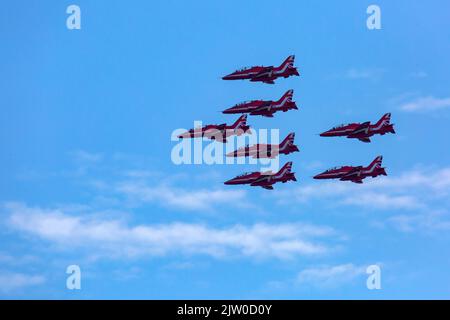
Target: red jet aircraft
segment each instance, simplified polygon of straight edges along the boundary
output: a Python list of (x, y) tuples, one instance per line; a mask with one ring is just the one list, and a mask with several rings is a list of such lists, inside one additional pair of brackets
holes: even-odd
[(387, 175), (385, 168), (381, 167), (382, 163), (382, 156), (378, 156), (370, 165), (366, 167), (362, 166), (347, 166), (337, 167), (327, 170), (320, 174), (314, 176), (314, 179), (338, 179), (342, 181), (349, 181), (360, 184), (363, 183), (363, 179), (370, 177), (374, 178), (380, 175)]
[(320, 134), (320, 136), (327, 137), (341, 136), (345, 136), (348, 138), (355, 138), (367, 143), (371, 142), (370, 137), (376, 134), (380, 134), (383, 135), (387, 133), (395, 133), (394, 127), (390, 122), (391, 114), (387, 113), (375, 124), (372, 125), (370, 122), (358, 123), (352, 123), (335, 127), (327, 131)]
[(298, 110), (296, 103), (292, 101), (293, 94), (294, 90), (288, 90), (278, 101), (274, 101), (254, 100), (238, 104), (230, 108), (223, 111), (224, 114), (247, 113), (251, 115), (259, 115), (267, 117), (273, 117), (273, 114), (278, 111), (282, 111), (285, 112), (292, 109)]
[(184, 133), (179, 135), (178, 138), (193, 138), (204, 137), (221, 142), (226, 143), (227, 141), (227, 137), (235, 135), (241, 135), (246, 133), (250, 133), (250, 127), (246, 124), (247, 115), (242, 115), (235, 123), (229, 126), (226, 123), (218, 125), (207, 125), (203, 127), (192, 129)]
[(280, 182), (285, 183), (291, 180), (296, 182), (295, 174), (291, 172), (292, 166), (292, 162), (288, 162), (276, 173), (272, 173), (271, 171), (263, 173), (257, 172), (245, 173), (223, 183), (229, 185), (249, 184), (251, 186), (259, 186), (265, 189), (273, 190), (273, 184)]
[(248, 68), (244, 68), (236, 71), (222, 78), (224, 80), (237, 80), (248, 79), (253, 82), (262, 82), (270, 84), (274, 84), (274, 80), (280, 77), (286, 78), (293, 75), (299, 76), (299, 72), (297, 70), (294, 66), (294, 62), (295, 56), (291, 54), (279, 67), (269, 66), (255, 66)]
[(250, 146), (245, 146), (227, 154), (226, 157), (243, 157), (262, 158), (270, 158), (272, 159), (276, 157), (281, 153), (286, 155), (295, 152), (299, 151), (298, 147), (294, 143), (295, 133), (291, 133), (279, 144), (258, 144)]

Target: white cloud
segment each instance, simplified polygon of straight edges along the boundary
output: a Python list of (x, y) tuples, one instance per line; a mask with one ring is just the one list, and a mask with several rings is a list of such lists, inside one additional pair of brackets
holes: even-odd
[(32, 263), (36, 263), (36, 262), (40, 261), (40, 258), (36, 256), (30, 255), (26, 255), (14, 256), (6, 252), (0, 252), (0, 265), (20, 266), (24, 265), (28, 265)]
[(403, 103), (400, 107), (401, 110), (409, 112), (418, 112), (433, 111), (448, 108), (450, 107), (450, 98), (436, 98), (432, 96), (427, 96), (425, 97), (420, 97), (413, 100), (409, 102)]
[(332, 228), (294, 223), (272, 225), (261, 223), (254, 224), (250, 226), (238, 225), (220, 228), (215, 228), (200, 224), (185, 223), (153, 224), (130, 226), (119, 220), (109, 220), (101, 219), (95, 216), (75, 216), (66, 214), (58, 209), (45, 209), (29, 207), (20, 203), (10, 203), (5, 206), (8, 218), (8, 225), (15, 230), (50, 242), (64, 249), (70, 250), (74, 247), (88, 247), (97, 250), (98, 255), (120, 256), (163, 255), (172, 253), (191, 254), (204, 254), (218, 258), (232, 256), (243, 256), (255, 258), (278, 258), (283, 259), (327, 253), (331, 248), (320, 243), (318, 239), (336, 235)]
[(366, 268), (365, 266), (356, 266), (350, 263), (348, 264), (344, 264), (333, 266), (324, 266), (313, 268), (306, 269), (300, 272), (297, 276), (297, 283), (301, 285), (309, 285), (317, 287), (335, 287), (347, 283), (351, 282), (359, 276), (365, 274)]
[(416, 214), (407, 214), (409, 215), (401, 214), (395, 215), (389, 218), (388, 222), (401, 231), (406, 232), (413, 232), (419, 229), (429, 231), (450, 231), (450, 220), (447, 212), (444, 212), (440, 210), (432, 210)]
[(352, 79), (377, 79), (381, 77), (385, 72), (385, 70), (380, 68), (367, 68), (363, 69), (353, 68), (349, 68), (345, 73), (345, 78)]
[(86, 163), (95, 163), (100, 161), (104, 158), (103, 157), (101, 154), (97, 153), (93, 153), (86, 151), (82, 150), (78, 150), (71, 153), (72, 156), (76, 161)]
[[(365, 209), (382, 211), (395, 214), (386, 220), (404, 232), (419, 229), (450, 230), (450, 219), (448, 209), (448, 197), (450, 193), (450, 166), (439, 169), (415, 169), (407, 171), (398, 176), (381, 177), (377, 179), (366, 180), (363, 185), (358, 185), (340, 181), (318, 181), (308, 185), (300, 186), (291, 190), (274, 193), (280, 203), (292, 204), (292, 200), (304, 203), (312, 202), (316, 200), (325, 201), (334, 206), (357, 206)], [(398, 210), (408, 211), (408, 215), (398, 214)]]
[(17, 291), (25, 288), (30, 286), (34, 286), (42, 284), (45, 282), (45, 277), (38, 275), (32, 275), (21, 273), (16, 273), (4, 271), (0, 271), (0, 293), (9, 293)]
[(351, 197), (346, 197), (342, 202), (343, 204), (360, 205), (358, 206), (372, 207), (380, 209), (412, 209), (423, 208), (425, 207), (419, 200), (412, 196), (406, 195), (402, 195), (398, 196), (381, 193), (373, 192), (367, 192), (359, 193), (355, 192)]
[(330, 182), (320, 182), (320, 184), (313, 184), (302, 186), (292, 190), (280, 192), (278, 195), (281, 203), (288, 203), (293, 200), (304, 203), (312, 201), (316, 199), (321, 200), (328, 198), (334, 200), (330, 203), (337, 206), (344, 205), (350, 205), (374, 209), (412, 209), (425, 208), (421, 200), (412, 195), (405, 195), (389, 194), (389, 190), (385, 188), (382, 184), (374, 184), (371, 182), (364, 185), (356, 185), (345, 182), (336, 181)]
[(249, 201), (246, 197), (246, 192), (242, 190), (204, 189), (192, 189), (180, 188), (164, 185), (151, 186), (141, 181), (129, 181), (118, 184), (116, 188), (117, 192), (126, 196), (132, 200), (138, 202), (146, 203), (155, 202), (163, 205), (186, 210), (211, 210), (216, 206), (230, 205), (239, 206), (245, 206)]
[[(424, 169), (415, 169), (407, 171), (398, 176), (394, 176), (380, 177), (376, 179), (366, 179), (362, 185), (357, 185), (349, 182), (335, 181), (319, 181), (287, 191), (281, 191), (275, 194), (284, 202), (284, 200), (292, 199), (302, 202), (310, 201), (315, 199), (336, 198), (335, 204), (348, 204), (369, 207), (380, 209), (417, 209), (426, 207), (425, 202), (428, 202), (436, 197), (444, 197), (450, 193), (450, 167), (446, 167), (441, 169), (428, 170)], [(428, 190), (433, 190), (432, 194)]]

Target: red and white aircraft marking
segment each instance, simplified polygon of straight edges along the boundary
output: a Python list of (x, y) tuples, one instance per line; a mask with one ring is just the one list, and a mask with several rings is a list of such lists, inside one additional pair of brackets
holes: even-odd
[(299, 151), (298, 147), (294, 143), (295, 133), (291, 133), (279, 144), (258, 144), (250, 146), (245, 146), (227, 154), (226, 157), (241, 157), (264, 158), (270, 158), (272, 159), (276, 157), (280, 154), (288, 154)]
[(286, 92), (280, 99), (276, 101), (268, 100), (269, 101), (261, 100), (254, 100), (238, 104), (230, 108), (223, 111), (224, 114), (247, 113), (251, 115), (259, 115), (267, 117), (273, 117), (273, 114), (278, 111), (282, 111), (285, 112), (292, 109), (298, 110), (296, 103), (292, 101), (294, 91), (291, 89)]
[(250, 127), (246, 124), (247, 115), (242, 115), (234, 124), (230, 125), (225, 124), (213, 125), (208, 125), (190, 130), (184, 133), (179, 135), (178, 138), (197, 138), (204, 137), (224, 143), (227, 142), (227, 137), (235, 135), (241, 135), (247, 133), (251, 133)]
[(292, 162), (288, 162), (276, 173), (272, 173), (271, 171), (262, 173), (258, 172), (245, 173), (227, 181), (223, 184), (229, 185), (233, 185), (248, 184), (251, 186), (259, 186), (265, 189), (273, 190), (273, 185), (279, 182), (284, 183), (291, 181), (297, 181), (294, 173), (291, 172), (292, 168)]
[(320, 134), (320, 136), (327, 137), (341, 136), (345, 136), (348, 138), (355, 138), (361, 141), (366, 142), (371, 142), (370, 137), (376, 134), (383, 135), (387, 133), (395, 133), (394, 126), (390, 123), (391, 113), (386, 113), (388, 114), (383, 115), (379, 121), (373, 125), (369, 122), (359, 123), (352, 123), (335, 127), (327, 131)]
[(374, 178), (380, 175), (388, 176), (385, 170), (382, 166), (383, 157), (379, 156), (374, 159), (370, 165), (366, 167), (362, 166), (345, 166), (332, 168), (325, 171), (315, 176), (314, 175), (314, 179), (338, 179), (342, 181), (349, 181), (361, 184), (365, 178), (370, 177)]
[(236, 71), (222, 78), (224, 80), (237, 80), (248, 79), (253, 82), (262, 82), (270, 84), (274, 84), (274, 80), (280, 77), (286, 78), (290, 76), (299, 76), (299, 72), (294, 66), (295, 55), (290, 55), (279, 67), (269, 66), (255, 66), (248, 68), (244, 68)]

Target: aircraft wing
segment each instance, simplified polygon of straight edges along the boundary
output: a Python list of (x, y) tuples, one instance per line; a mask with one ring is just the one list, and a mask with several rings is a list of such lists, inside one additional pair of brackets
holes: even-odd
[(269, 106), (271, 105), (263, 105), (258, 107), (257, 106), (254, 110), (253, 109), (251, 113), (260, 112), (268, 111), (269, 110)]
[(212, 130), (208, 130), (204, 132), (203, 137), (220, 142), (226, 143), (227, 141), (226, 136), (224, 130), (216, 129)]
[(266, 117), (273, 117), (273, 111), (268, 111), (270, 110), (266, 107), (262, 108), (262, 107), (258, 109), (251, 112), (250, 115), (260, 115)]
[(208, 137), (209, 139), (224, 143), (228, 142), (227, 141), (226, 137), (224, 136), (226, 135), (221, 135), (223, 136), (209, 137)]
[(357, 180), (361, 180), (361, 176), (360, 178), (362, 166), (358, 166), (356, 167), (355, 167), (340, 178), (340, 180), (346, 181), (351, 180), (349, 181)]
[(363, 136), (367, 134), (369, 129), (370, 123), (371, 122), (365, 122), (361, 124), (351, 132), (348, 136), (350, 137), (354, 137), (358, 136), (363, 135)]
[(252, 77), (252, 80), (258, 80), (263, 81), (266, 79), (267, 81), (271, 81), (272, 79), (272, 75), (273, 67), (266, 67)]
[(270, 186), (274, 183), (271, 183), (269, 180), (270, 175), (263, 175), (261, 176), (251, 183), (251, 186), (259, 186), (263, 187)]

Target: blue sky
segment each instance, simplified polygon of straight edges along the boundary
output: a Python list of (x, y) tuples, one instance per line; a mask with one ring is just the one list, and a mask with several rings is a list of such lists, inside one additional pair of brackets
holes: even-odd
[[(368, 1), (276, 1), (133, 1), (75, 1), (82, 11), (81, 31), (66, 29), (68, 1), (8, 1), (0, 13), (0, 90), (1, 121), (0, 126), (0, 298), (139, 298), (284, 298), (288, 299), (335, 298), (379, 299), (384, 298), (450, 298), (450, 259), (448, 255), (450, 220), (450, 155), (448, 150), (450, 43), (449, 3), (445, 1), (376, 1), (382, 11), (382, 30), (367, 30), (366, 25)], [(195, 119), (208, 123), (232, 122), (238, 117), (223, 115), (220, 111), (244, 99), (275, 99), (292, 87), (300, 110), (276, 115), (273, 119), (249, 117), (249, 124), (256, 128), (279, 128), (281, 137), (294, 130), (301, 152), (282, 157), (279, 162), (292, 161), (299, 182), (276, 185), (275, 191), (223, 185), (224, 181), (244, 171), (260, 169), (257, 165), (174, 165), (169, 157), (175, 144), (170, 138), (173, 129), (192, 127)], [(219, 78), (241, 66), (279, 63), (293, 53), (302, 76), (279, 80), (274, 86), (240, 81), (225, 82)], [(390, 111), (398, 134), (375, 137), (370, 145), (342, 138), (321, 138), (317, 134), (343, 122), (373, 121)], [(311, 176), (331, 166), (368, 164), (377, 155), (383, 155), (389, 176), (369, 181), (363, 185), (312, 180)], [(78, 264), (82, 271), (82, 290), (67, 291), (65, 269), (70, 264)], [(366, 289), (366, 266), (379, 263), (382, 271), (382, 290)]]

